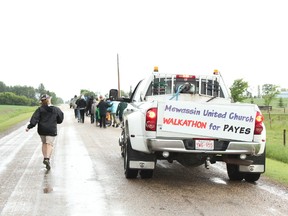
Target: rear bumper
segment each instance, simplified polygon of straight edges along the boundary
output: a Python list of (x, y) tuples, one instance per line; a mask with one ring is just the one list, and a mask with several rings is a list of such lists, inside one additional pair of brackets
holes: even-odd
[(238, 154), (257, 155), (262, 153), (260, 151), (261, 147), (261, 143), (249, 142), (244, 142), (230, 141), (225, 149), (226, 150), (198, 150), (188, 149), (186, 148), (183, 140), (161, 139), (148, 139), (147, 142), (148, 149), (152, 152), (161, 152), (165, 151), (172, 152), (193, 153), (217, 154)]

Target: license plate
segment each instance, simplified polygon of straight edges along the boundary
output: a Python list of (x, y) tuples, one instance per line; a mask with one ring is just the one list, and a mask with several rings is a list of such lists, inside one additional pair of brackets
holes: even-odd
[(214, 140), (195, 140), (195, 149), (198, 150), (214, 150)]

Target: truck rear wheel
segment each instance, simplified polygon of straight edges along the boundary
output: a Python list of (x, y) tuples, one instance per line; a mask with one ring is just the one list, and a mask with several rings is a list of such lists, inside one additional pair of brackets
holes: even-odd
[(258, 180), (259, 180), (261, 174), (259, 173), (248, 173), (246, 174), (245, 175), (245, 180), (248, 182), (254, 182)]
[(121, 152), (121, 156), (124, 157), (124, 153), (125, 149), (124, 147), (125, 133), (124, 129), (122, 129), (121, 135), (118, 142), (119, 142), (119, 144)]
[(153, 171), (155, 170), (140, 170), (139, 172), (142, 179), (146, 179), (154, 177), (153, 176)]
[(130, 163), (132, 151), (134, 151), (131, 147), (130, 139), (126, 139), (126, 142), (124, 144), (124, 173), (126, 178), (129, 179), (137, 178), (138, 173), (138, 169), (131, 169), (129, 165)]
[(239, 167), (238, 165), (230, 164), (226, 164), (227, 171), (229, 179), (233, 181), (242, 181), (244, 178), (244, 173), (239, 172)]

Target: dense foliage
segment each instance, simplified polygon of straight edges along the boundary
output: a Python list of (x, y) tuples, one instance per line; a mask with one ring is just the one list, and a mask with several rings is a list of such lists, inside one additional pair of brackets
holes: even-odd
[(15, 94), (11, 92), (0, 92), (0, 104), (3, 105), (20, 105), (33, 106), (37, 105), (37, 101), (36, 99), (28, 98), (25, 96), (20, 96)]
[(262, 87), (262, 89), (263, 95), (262, 95), (265, 102), (265, 105), (269, 106), (271, 102), (280, 92), (278, 89), (279, 87), (275, 85), (271, 84), (264, 84)]
[(40, 84), (38, 88), (36, 89), (30, 86), (18, 86), (20, 85), (14, 86), (6, 86), (1, 80), (0, 83), (0, 105), (19, 105), (30, 106), (34, 106), (39, 104), (39, 101), (40, 95), (44, 94), (48, 94), (52, 96), (52, 103), (55, 104), (59, 104), (64, 102), (61, 98), (57, 98), (55, 93), (50, 91), (46, 90), (43, 84)]
[[(252, 92), (249, 92), (248, 89), (249, 87), (248, 82), (247, 82), (242, 79), (238, 79), (236, 80), (235, 80), (230, 88), (231, 96), (234, 102), (242, 102), (248, 98), (249, 98), (252, 100), (249, 102), (254, 103), (254, 99), (252, 96)], [(280, 94), (279, 87), (275, 85), (271, 84), (264, 84), (262, 87), (262, 93), (261, 95), (259, 91), (258, 94), (258, 98), (263, 98), (264, 100), (264, 105), (269, 106), (274, 99)], [(281, 104), (280, 103), (280, 107), (282, 105), (283, 108), (284, 104)], [(285, 89), (282, 90), (285, 91)]]
[(231, 96), (234, 102), (242, 102), (246, 97), (247, 99), (247, 95), (243, 94), (247, 92), (248, 86), (248, 82), (243, 81), (243, 79), (236, 79), (233, 84), (230, 88), (231, 94)]

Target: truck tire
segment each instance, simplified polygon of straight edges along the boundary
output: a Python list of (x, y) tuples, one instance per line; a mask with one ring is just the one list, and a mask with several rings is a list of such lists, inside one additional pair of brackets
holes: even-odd
[(146, 179), (154, 177), (153, 176), (153, 171), (155, 170), (140, 170), (139, 172), (142, 179)]
[(131, 154), (132, 154), (134, 150), (131, 147), (130, 139), (129, 138), (124, 140), (126, 140), (126, 142), (124, 142), (124, 173), (126, 178), (129, 179), (137, 178), (138, 173), (138, 169), (131, 169), (129, 166), (131, 158)]
[(125, 149), (124, 146), (125, 132), (123, 128), (122, 131), (118, 142), (119, 142), (120, 149), (121, 153), (121, 156), (124, 157), (124, 153)]
[(253, 182), (257, 181), (260, 177), (261, 174), (259, 173), (246, 173), (244, 178), (246, 178), (244, 179), (248, 182)]
[[(260, 156), (250, 156), (246, 158), (249, 160), (253, 160), (254, 162), (253, 164), (259, 165), (263, 165), (264, 166), (264, 170), (265, 172), (266, 162), (266, 149), (265, 147), (264, 153)], [(260, 177), (262, 173), (245, 173), (245, 175), (244, 179), (248, 182), (254, 182), (258, 180), (259, 180)]]
[(120, 146), (121, 150), (121, 157), (125, 158), (124, 157), (124, 146), (122, 145)]
[(242, 181), (244, 178), (245, 174), (240, 172), (239, 171), (239, 167), (238, 165), (230, 164), (226, 164), (227, 171), (229, 179), (233, 181)]

